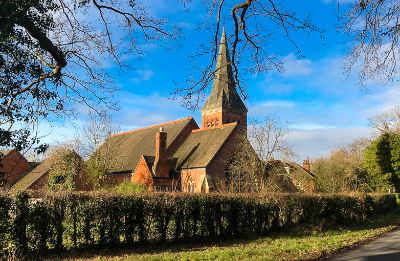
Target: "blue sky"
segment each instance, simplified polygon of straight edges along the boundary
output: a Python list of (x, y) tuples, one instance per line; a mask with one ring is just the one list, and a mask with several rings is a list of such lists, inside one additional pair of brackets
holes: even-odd
[[(274, 71), (253, 76), (249, 75), (246, 82), (250, 97), (246, 102), (249, 118), (262, 117), (270, 113), (279, 116), (281, 120), (291, 122), (293, 129), (290, 136), (290, 142), (296, 145), (296, 151), (299, 155), (298, 161), (307, 157), (314, 158), (327, 155), (331, 150), (337, 148), (344, 142), (349, 142), (363, 135), (371, 135), (371, 129), (367, 127), (368, 118), (400, 102), (397, 84), (382, 86), (370, 84), (368, 93), (360, 90), (356, 84), (355, 73), (347, 78), (343, 74), (341, 67), (346, 49), (344, 35), (336, 32), (336, 3), (328, 0), (309, 0), (307, 1), (282, 1), (299, 12), (300, 17), (310, 13), (314, 23), (326, 31), (324, 41), (316, 34), (307, 37), (303, 34), (295, 34), (294, 38), (303, 56), (299, 55), (289, 41), (279, 37), (268, 46), (270, 53), (278, 53), (284, 63), (285, 72), (280, 74)], [(185, 40), (181, 42), (183, 48), (167, 51), (165, 47), (143, 46), (149, 54), (141, 59), (133, 58), (128, 61), (135, 70), (120, 74), (117, 67), (110, 66), (109, 70), (115, 77), (120, 90), (115, 95), (115, 99), (119, 101), (120, 111), (112, 113), (122, 123), (124, 131), (187, 117), (193, 113), (180, 105), (179, 100), (171, 100), (171, 93), (175, 87), (173, 80), (183, 85), (186, 76), (190, 75), (191, 66), (186, 54), (193, 53), (197, 45), (207, 39), (193, 30), (195, 25), (204, 21), (204, 10), (198, 1), (188, 4), (189, 12), (184, 12), (180, 1), (162, 0), (145, 1), (156, 16), (165, 16), (173, 22), (178, 23), (184, 27)], [(72, 137), (75, 131), (70, 122), (55, 122), (55, 129), (43, 140), (49, 142), (63, 136)], [(199, 126), (201, 122), (200, 111), (193, 114)], [(172, 3), (177, 8), (169, 8)], [(230, 29), (227, 23), (228, 34)], [(85, 112), (85, 108), (80, 109)]]

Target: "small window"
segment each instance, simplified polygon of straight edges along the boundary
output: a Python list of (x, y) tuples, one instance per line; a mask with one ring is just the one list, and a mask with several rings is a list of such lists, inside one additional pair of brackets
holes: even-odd
[(217, 127), (219, 123), (217, 119), (216, 121), (216, 125)]
[(207, 126), (208, 127), (210, 127), (210, 123), (208, 121)]
[(214, 122), (212, 122), (212, 127), (214, 127)]

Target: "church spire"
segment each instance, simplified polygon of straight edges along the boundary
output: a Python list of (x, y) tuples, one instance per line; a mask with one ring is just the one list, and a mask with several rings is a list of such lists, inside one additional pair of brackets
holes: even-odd
[(224, 114), (228, 113), (231, 117), (228, 118), (224, 117), (217, 121), (219, 124), (223, 124), (238, 121), (240, 117), (234, 117), (234, 115), (239, 116), (245, 116), (245, 119), (241, 119), (241, 120), (245, 126), (247, 122), (247, 109), (236, 90), (236, 88), (233, 73), (228, 46), (226, 37), (225, 28), (223, 28), (217, 60), (211, 93), (209, 97), (201, 111), (203, 116), (202, 126), (207, 128), (206, 117), (205, 116), (219, 112)]

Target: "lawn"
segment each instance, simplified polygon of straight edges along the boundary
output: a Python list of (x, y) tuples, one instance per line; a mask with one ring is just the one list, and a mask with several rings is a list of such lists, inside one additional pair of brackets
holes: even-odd
[[(329, 228), (326, 224), (316, 227), (301, 225), (296, 225), (287, 230), (279, 232), (275, 232), (266, 237), (254, 238), (244, 238), (239, 240), (223, 241), (221, 240), (207, 243), (197, 244), (188, 244), (180, 245), (176, 244), (168, 245), (156, 245), (143, 247), (94, 250), (85, 252), (68, 252), (60, 254), (52, 254), (45, 258), (44, 260), (111, 260), (115, 261), (130, 260), (306, 260), (331, 255), (340, 250), (352, 247), (356, 244), (366, 241), (391, 230), (396, 227), (398, 217), (398, 213), (391, 213), (373, 221), (367, 222), (360, 224), (356, 227), (333, 227)], [(43, 256), (39, 258), (43, 260)]]

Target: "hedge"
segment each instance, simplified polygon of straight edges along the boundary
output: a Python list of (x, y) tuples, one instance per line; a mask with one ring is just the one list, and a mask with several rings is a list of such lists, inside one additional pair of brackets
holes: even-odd
[(175, 194), (169, 193), (117, 194), (64, 192), (33, 195), (19, 191), (13, 198), (0, 193), (0, 239), (0, 250), (3, 256), (7, 254), (7, 249), (11, 245), (25, 252), (33, 252), (68, 249), (82, 249), (95, 246), (133, 245), (157, 242), (200, 241), (218, 237), (232, 238), (250, 235), (265, 235), (270, 231), (279, 230), (296, 223), (315, 224), (331, 224), (350, 225), (370, 218), (377, 214), (381, 214), (397, 207), (396, 194), (318, 195), (291, 194), (235, 195), (181, 193)]

